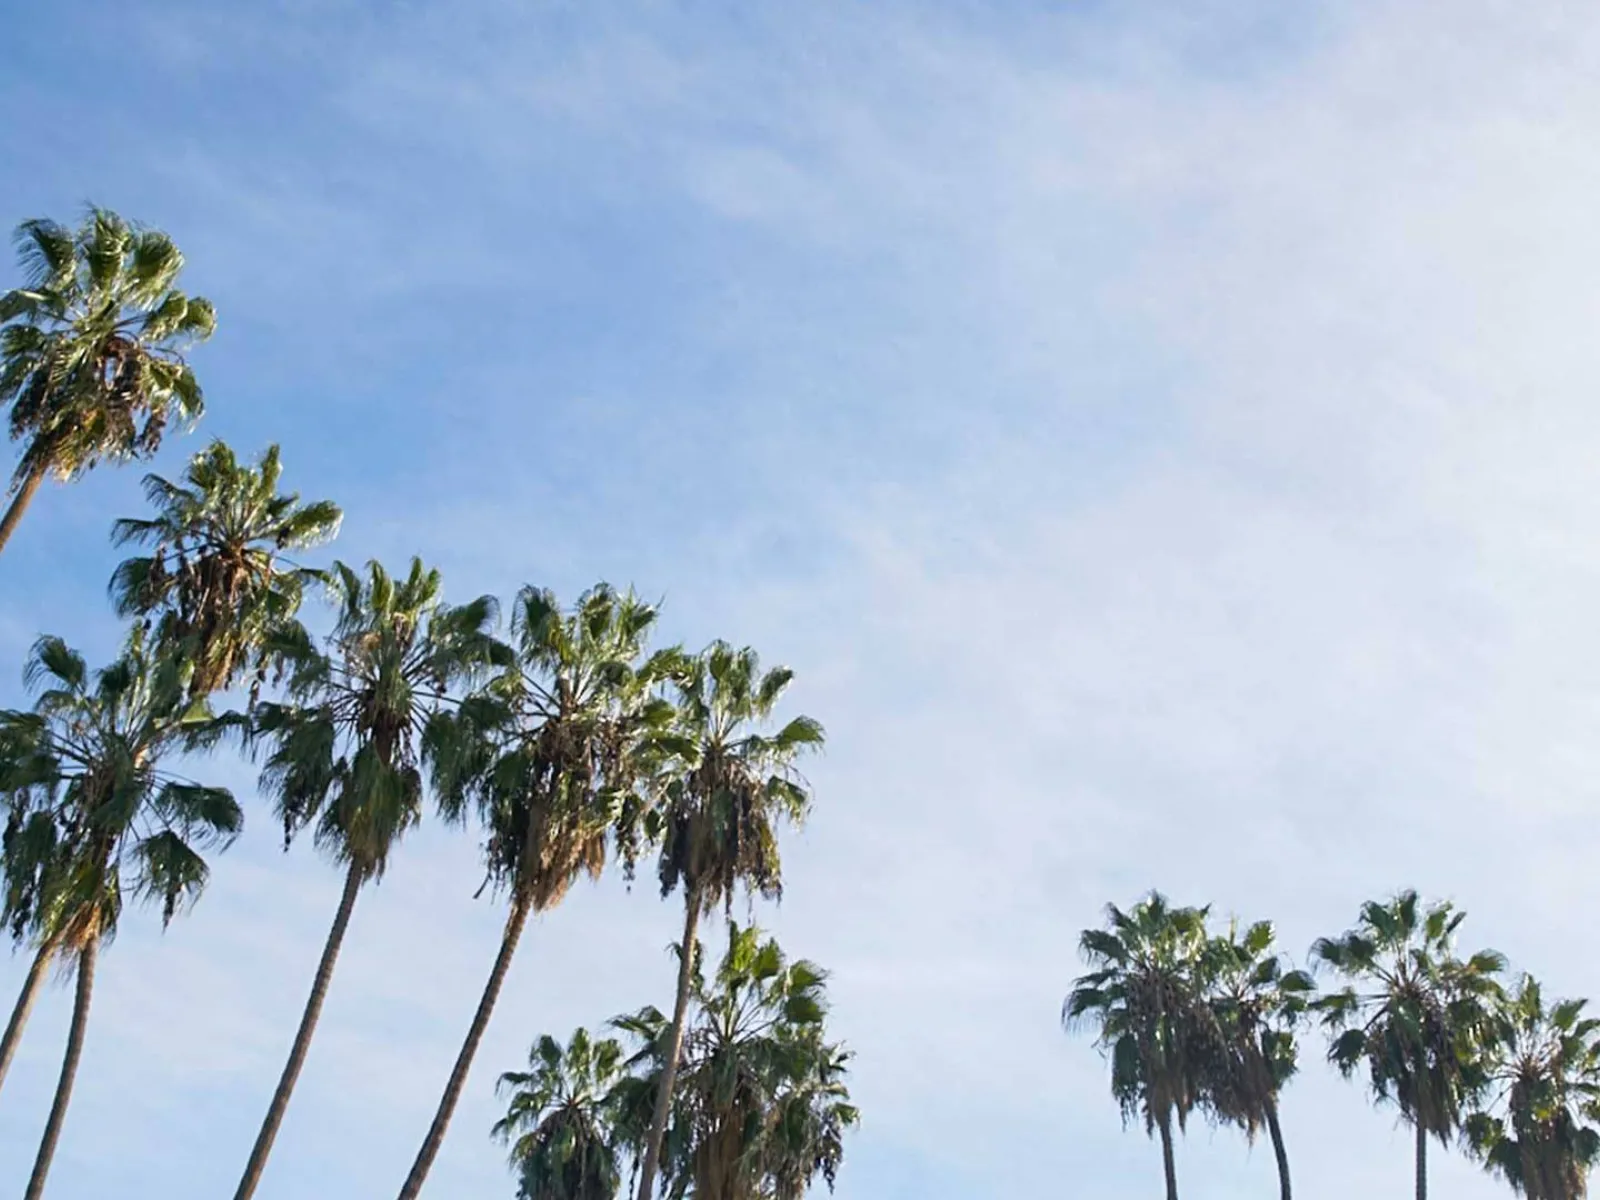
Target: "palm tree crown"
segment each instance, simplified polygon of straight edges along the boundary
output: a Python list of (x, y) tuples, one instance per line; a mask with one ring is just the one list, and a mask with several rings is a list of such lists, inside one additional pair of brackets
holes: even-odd
[(783, 666), (762, 672), (756, 652), (718, 642), (680, 667), (674, 680), (678, 697), (672, 730), (656, 739), (656, 748), (666, 755), (660, 806), (651, 813), (661, 844), (659, 873), (663, 896), (682, 886), (706, 907), (729, 903), (740, 883), (769, 898), (781, 897), (782, 882), (776, 830), (779, 819), (804, 820), (811, 798), (794, 765), (800, 754), (819, 748), (825, 739), (821, 725), (809, 717), (796, 716), (771, 735), (760, 731), (794, 676)]
[(42, 638), (35, 647), (24, 678), (38, 692), (33, 710), (0, 712), (0, 787), (8, 806), (5, 858), (7, 891), (5, 915), (14, 932), (61, 938), (64, 950), (108, 939), (115, 933), (125, 895), (155, 899), (166, 922), (201, 890), (209, 873), (200, 851), (228, 843), (242, 825), (242, 813), (228, 790), (196, 784), (161, 768), (168, 751), (201, 749), (215, 741), (216, 728), (207, 710), (186, 700), (175, 663), (151, 655), (137, 635), (116, 663), (91, 674), (81, 657), (58, 638)]
[(494, 1136), (511, 1144), (511, 1160), (519, 1175), (519, 1200), (613, 1200), (620, 1186), (619, 1148), (615, 1132), (616, 1088), (623, 1075), (623, 1051), (614, 1039), (592, 1039), (586, 1030), (579, 1028), (565, 1047), (546, 1034), (530, 1050), (528, 1071), (501, 1075), (498, 1089), (511, 1094), (506, 1116), (494, 1126)]
[(364, 578), (344, 563), (335, 563), (329, 579), (340, 606), (338, 619), (324, 651), (298, 625), (284, 629), (268, 646), (288, 663), (286, 701), (260, 704), (250, 724), (252, 741), (270, 744), (262, 784), (275, 798), (287, 837), (315, 820), (317, 843), (339, 862), (358, 865), (365, 877), (381, 876), (394, 845), (421, 819), (424, 783), (420, 762), (424, 728), (452, 683), (491, 662), (495, 643), (487, 630), (496, 612), (493, 599), (485, 596), (458, 608), (443, 605), (440, 575), (413, 558), (408, 575), (396, 578), (374, 561)]
[(1585, 1000), (1562, 1001), (1546, 1007), (1539, 982), (1525, 975), (1517, 989), (1495, 1013), (1486, 1050), (1487, 1105), (1467, 1120), (1468, 1139), (1489, 1169), (1502, 1175), (1514, 1189), (1532, 1200), (1580, 1200), (1586, 1193), (1587, 1178), (1600, 1153), (1600, 1020), (1584, 1016)]
[(255, 465), (242, 464), (228, 445), (217, 440), (190, 461), (181, 486), (153, 473), (145, 478), (144, 490), (157, 515), (151, 518), (118, 520), (112, 534), (118, 545), (137, 544), (151, 547), (151, 553), (123, 561), (113, 577), (111, 588), (119, 616), (141, 618), (192, 667), (190, 694), (203, 696), (235, 685), (246, 671), (254, 671), (253, 692), (258, 691), (267, 673), (267, 643), (298, 613), (305, 584), (317, 574), (286, 560), (284, 554), (325, 543), (337, 533), (341, 511), (328, 500), (302, 504), (297, 494), (277, 491), (282, 469), (278, 446), (270, 446)]
[(486, 686), (452, 711), (440, 711), (429, 725), (428, 740), (441, 807), (447, 818), (461, 820), (475, 808), (486, 830), (485, 859), (490, 881), (509, 890), (514, 902), (541, 912), (559, 902), (579, 874), (598, 875), (606, 862), (608, 834), (634, 800), (643, 767), (642, 739), (670, 718), (671, 707), (653, 695), (652, 687), (679, 657), (669, 650), (642, 662), (645, 641), (658, 615), (654, 607), (602, 584), (584, 594), (570, 612), (564, 612), (551, 592), (527, 586), (517, 597), (511, 624), (513, 660)]
[(185, 260), (166, 234), (136, 227), (109, 211), (94, 208), (76, 231), (43, 219), (22, 223), (15, 236), (26, 283), (0, 297), (0, 405), (10, 405), (10, 437), (24, 445), (11, 487), (17, 497), (0, 525), (1, 548), (42, 479), (49, 473), (67, 481), (100, 462), (150, 456), (157, 449), (170, 422), (197, 420), (203, 411), (202, 392), (182, 351), (212, 334), (216, 320), (210, 303), (173, 287)]

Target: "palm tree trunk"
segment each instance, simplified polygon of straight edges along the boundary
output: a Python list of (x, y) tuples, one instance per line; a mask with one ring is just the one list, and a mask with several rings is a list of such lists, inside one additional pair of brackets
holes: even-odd
[(92, 994), (99, 942), (98, 935), (90, 938), (79, 954), (77, 969), (76, 992), (66, 1051), (53, 1102), (24, 1200), (38, 1200), (42, 1197), (47, 1176), (57, 1147), (82, 1053)]
[(38, 949), (3, 1035), (0, 1039), (0, 1086), (2, 1086), (20, 1041), (23, 1030), (36, 1000), (55, 949), (55, 939), (47, 939)]
[(322, 1010), (337, 960), (365, 874), (358, 862), (352, 862), (348, 870), (340, 902), (314, 977), (313, 985), (287, 1061), (235, 1195), (235, 1200), (248, 1200), (257, 1188), (281, 1125), (291, 1096), (306, 1059)]
[(1427, 1200), (1427, 1180), (1426, 1165), (1427, 1131), (1420, 1119), (1415, 1126), (1415, 1200)]
[(11, 502), (0, 521), (0, 551), (3, 551), (48, 472), (48, 462), (41, 460), (36, 461), (22, 480)]
[(465, 1085), (472, 1063), (493, 1011), (532, 905), (528, 899), (519, 897), (514, 900), (503, 934), (501, 946), (466, 1038), (455, 1064), (431, 1126), (410, 1172), (399, 1194), (399, 1200), (416, 1200), (443, 1142), (447, 1128)]
[(1158, 1120), (1158, 1129), (1162, 1148), (1166, 1195), (1166, 1200), (1178, 1200), (1177, 1180), (1170, 1114), (1163, 1113)]
[(1281, 1200), (1292, 1200), (1290, 1175), (1288, 1159), (1280, 1125), (1278, 1112), (1275, 1098), (1268, 1096), (1266, 1104), (1266, 1119), (1276, 1159), (1280, 1184)]
[(696, 933), (700, 904), (699, 892), (690, 892), (686, 897), (686, 911), (674, 1012), (669, 1038), (669, 1044), (655, 1103), (651, 1128), (640, 1172), (637, 1200), (650, 1200), (659, 1164), (659, 1159), (671, 1106), (671, 1099), (682, 1046), (696, 944)]

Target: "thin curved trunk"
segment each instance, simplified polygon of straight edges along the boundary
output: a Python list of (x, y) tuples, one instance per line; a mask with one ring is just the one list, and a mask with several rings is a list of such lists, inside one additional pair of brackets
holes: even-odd
[(1427, 1131), (1424, 1125), (1418, 1120), (1415, 1129), (1415, 1200), (1426, 1200), (1427, 1193), (1426, 1151), (1427, 1147)]
[(454, 1066), (435, 1116), (412, 1168), (399, 1194), (400, 1200), (416, 1200), (440, 1148), (502, 987), (531, 907), (529, 900), (519, 898), (514, 902), (504, 930), (499, 951), (465, 1041)]
[(700, 897), (695, 891), (686, 897), (686, 911), (674, 1012), (669, 1038), (669, 1046), (655, 1103), (650, 1133), (641, 1167), (637, 1200), (650, 1200), (659, 1164), (682, 1045), (696, 944), (696, 931), (700, 908)]
[(342, 896), (315, 975), (313, 985), (285, 1066), (235, 1195), (235, 1200), (249, 1200), (258, 1186), (276, 1137), (281, 1127), (293, 1091), (305, 1062), (329, 988), (337, 959), (365, 876), (359, 864), (352, 862), (347, 872)]
[(36, 462), (21, 482), (11, 502), (0, 521), (0, 552), (6, 546), (48, 472), (48, 463), (41, 460)]
[(1278, 1111), (1275, 1097), (1268, 1096), (1265, 1108), (1266, 1120), (1275, 1155), (1280, 1183), (1281, 1200), (1292, 1200), (1290, 1175), (1288, 1159), (1280, 1125)]
[(1158, 1120), (1158, 1129), (1162, 1149), (1166, 1194), (1166, 1200), (1178, 1200), (1178, 1195), (1174, 1148), (1171, 1127), (1170, 1114), (1163, 1114)]
[(0, 1086), (2, 1086), (19, 1044), (22, 1033), (42, 985), (55, 950), (55, 941), (51, 939), (40, 945), (26, 976), (20, 993), (0, 1042)]
[(82, 1053), (93, 988), (99, 941), (97, 936), (90, 939), (81, 951), (78, 958), (75, 1000), (65, 1055), (53, 1102), (24, 1200), (40, 1200), (54, 1155), (56, 1151)]

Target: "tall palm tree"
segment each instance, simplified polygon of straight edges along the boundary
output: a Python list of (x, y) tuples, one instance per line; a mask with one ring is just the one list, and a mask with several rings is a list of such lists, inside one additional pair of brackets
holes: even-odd
[(497, 1090), (511, 1093), (507, 1115), (494, 1126), (494, 1136), (511, 1144), (511, 1161), (519, 1176), (518, 1200), (615, 1200), (621, 1184), (620, 1153), (615, 1131), (616, 1089), (624, 1070), (622, 1047), (613, 1039), (592, 1039), (587, 1030), (577, 1029), (565, 1047), (548, 1035), (541, 1037), (529, 1053), (529, 1071), (502, 1074)]
[(1505, 959), (1488, 949), (1463, 960), (1454, 953), (1454, 937), (1465, 915), (1444, 901), (1423, 910), (1416, 892), (1407, 890), (1386, 903), (1366, 902), (1357, 926), (1338, 937), (1319, 939), (1312, 955), (1349, 981), (1346, 987), (1317, 1001), (1326, 1025), (1334, 1035), (1328, 1057), (1347, 1078), (1364, 1067), (1375, 1099), (1394, 1103), (1415, 1134), (1415, 1192), (1417, 1200), (1427, 1200), (1427, 1139), (1431, 1134), (1445, 1144), (1459, 1132), (1464, 1108), (1485, 1083), (1481, 1049), (1490, 1031), (1489, 1014)]
[(83, 1047), (99, 949), (115, 935), (125, 894), (159, 902), (164, 924), (201, 892), (209, 873), (202, 851), (227, 846), (242, 825), (242, 813), (228, 790), (196, 784), (161, 767), (172, 752), (203, 748), (215, 741), (216, 727), (203, 707), (187, 702), (176, 665), (149, 656), (137, 634), (117, 662), (91, 675), (82, 658), (56, 638), (40, 639), (30, 660), (25, 680), (38, 692), (33, 710), (0, 712), (0, 784), (13, 822), (29, 827), (38, 837), (25, 851), (9, 838), (6, 851), (8, 917), (32, 929), (39, 944), (74, 963), (76, 994), (66, 1051), (53, 1103), (26, 1193), (26, 1200), (41, 1196), (63, 1125)]
[(674, 1014), (639, 1176), (637, 1200), (650, 1200), (669, 1116), (696, 955), (698, 920), (705, 909), (730, 904), (739, 885), (774, 899), (781, 895), (781, 867), (776, 830), (780, 820), (802, 821), (811, 797), (794, 764), (801, 754), (822, 747), (823, 727), (809, 717), (796, 716), (772, 734), (762, 732), (794, 674), (781, 666), (763, 672), (756, 652), (716, 642), (675, 672), (676, 700), (673, 729), (655, 742), (665, 759), (657, 805), (646, 815), (650, 831), (661, 840), (659, 875), (663, 897), (682, 886), (685, 911)]
[(1222, 1051), (1215, 1021), (1204, 1000), (1207, 947), (1206, 908), (1172, 907), (1163, 895), (1153, 892), (1127, 912), (1108, 904), (1106, 929), (1085, 930), (1080, 938), (1080, 951), (1091, 971), (1077, 979), (1063, 1007), (1063, 1023), (1069, 1030), (1088, 1023), (1096, 1027), (1096, 1043), (1110, 1059), (1112, 1092), (1126, 1121), (1139, 1115), (1149, 1134), (1160, 1135), (1167, 1200), (1178, 1198), (1173, 1137), (1174, 1124), (1182, 1132), (1191, 1112), (1204, 1101)]
[(1271, 922), (1256, 922), (1241, 931), (1235, 923), (1224, 937), (1213, 938), (1207, 953), (1204, 992), (1222, 1038), (1223, 1053), (1207, 1086), (1207, 1101), (1218, 1117), (1241, 1126), (1250, 1140), (1265, 1126), (1271, 1140), (1279, 1175), (1281, 1200), (1291, 1200), (1292, 1194), (1288, 1159), (1279, 1118), (1278, 1093), (1298, 1069), (1294, 1024), (1305, 1014), (1316, 985), (1309, 973), (1290, 969), (1274, 947), (1275, 933)]
[(509, 910), (496, 959), (434, 1117), (400, 1195), (405, 1200), (418, 1195), (438, 1153), (530, 914), (556, 906), (580, 874), (598, 876), (606, 862), (608, 835), (639, 780), (641, 738), (670, 716), (671, 707), (651, 695), (655, 680), (679, 656), (669, 651), (641, 662), (646, 638), (657, 617), (654, 607), (602, 584), (585, 593), (568, 613), (550, 592), (526, 586), (520, 593), (513, 612), (514, 662), (455, 712), (440, 712), (429, 725), (428, 741), (441, 807), (447, 819), (462, 820), (475, 809), (486, 830), (485, 855), (489, 880), (509, 896)]
[(1467, 1119), (1468, 1140), (1490, 1171), (1496, 1171), (1529, 1200), (1581, 1200), (1586, 1194), (1588, 1174), (1600, 1155), (1600, 1020), (1584, 1016), (1584, 1000), (1562, 1001), (1546, 1007), (1539, 983), (1525, 975), (1515, 993), (1496, 1011), (1486, 1052), (1490, 1103)]
[[(826, 1040), (826, 973), (808, 960), (788, 961), (776, 942), (755, 929), (730, 924), (728, 952), (709, 981), (696, 969), (691, 986), (694, 1014), (683, 1043), (661, 1169), (665, 1194), (673, 1200), (799, 1200), (819, 1175), (832, 1187), (843, 1156), (843, 1135), (860, 1122), (844, 1082), (850, 1053)], [(640, 1044), (631, 1064), (644, 1069), (639, 1086), (619, 1087), (618, 1128), (642, 1127), (645, 1107), (671, 1062), (671, 1027), (659, 1010), (649, 1007), (612, 1023)]]
[(408, 575), (396, 578), (374, 561), (363, 576), (337, 562), (329, 576), (341, 609), (328, 643), (320, 648), (297, 623), (281, 629), (268, 649), (284, 657), (289, 671), (284, 702), (259, 704), (248, 724), (250, 743), (269, 748), (262, 776), (262, 789), (274, 797), (287, 839), (313, 824), (318, 847), (345, 868), (343, 890), (291, 1050), (235, 1195), (241, 1200), (254, 1194), (313, 1038), (357, 897), (364, 884), (381, 877), (397, 844), (421, 819), (423, 808), (422, 735), (426, 722), (451, 685), (492, 660), (495, 644), (489, 630), (495, 615), (494, 599), (486, 596), (458, 608), (443, 604), (440, 575), (413, 558)]
[(25, 284), (0, 296), (0, 406), (10, 406), (10, 436), (24, 446), (11, 484), (12, 500), (0, 521), (0, 551), (6, 545), (43, 480), (51, 473), (67, 482), (104, 460), (121, 461), (153, 455), (171, 421), (194, 422), (203, 412), (202, 392), (183, 355), (188, 346), (210, 337), (216, 321), (211, 303), (173, 287), (185, 260), (164, 233), (136, 227), (105, 209), (92, 209), (76, 231), (46, 220), (29, 220), (17, 228), (16, 241)]
[(285, 557), (288, 553), (325, 543), (338, 533), (341, 510), (328, 500), (302, 504), (297, 493), (280, 493), (281, 462), (278, 445), (269, 446), (255, 465), (241, 463), (227, 444), (216, 441), (191, 459), (181, 485), (154, 474), (145, 476), (144, 491), (157, 514), (151, 518), (118, 520), (112, 533), (116, 543), (150, 546), (151, 553), (127, 559), (117, 569), (110, 585), (119, 615), (141, 619), (192, 668), (189, 691), (195, 698), (231, 688), (252, 672), (252, 695), (259, 691), (268, 670), (267, 645), (298, 614), (305, 584), (318, 576)]

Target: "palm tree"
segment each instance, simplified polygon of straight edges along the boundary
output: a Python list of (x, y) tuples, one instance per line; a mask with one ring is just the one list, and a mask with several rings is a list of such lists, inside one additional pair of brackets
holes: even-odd
[(1257, 922), (1241, 932), (1235, 923), (1226, 936), (1213, 939), (1207, 952), (1204, 991), (1222, 1038), (1224, 1053), (1207, 1088), (1207, 1102), (1219, 1118), (1239, 1125), (1251, 1140), (1265, 1126), (1272, 1143), (1280, 1181), (1281, 1200), (1291, 1200), (1290, 1168), (1279, 1119), (1278, 1095), (1298, 1068), (1294, 1024), (1306, 1011), (1316, 983), (1306, 972), (1287, 969), (1284, 958), (1274, 950), (1275, 933), (1271, 922)]
[(1459, 1130), (1464, 1106), (1482, 1090), (1485, 1080), (1480, 1051), (1489, 1031), (1489, 1005), (1499, 991), (1496, 977), (1504, 968), (1504, 958), (1494, 951), (1482, 951), (1463, 961), (1454, 954), (1454, 936), (1465, 914), (1444, 901), (1422, 911), (1416, 892), (1407, 890), (1386, 903), (1368, 902), (1362, 908), (1358, 926), (1338, 937), (1319, 939), (1312, 955), (1350, 981), (1344, 989), (1326, 995), (1316, 1003), (1334, 1037), (1328, 1056), (1347, 1078), (1364, 1066), (1376, 1100), (1393, 1102), (1415, 1133), (1415, 1192), (1417, 1200), (1427, 1200), (1426, 1150), (1430, 1133), (1446, 1145)]
[(185, 260), (166, 234), (134, 226), (107, 210), (95, 208), (76, 231), (46, 220), (25, 221), (16, 232), (19, 260), (27, 282), (0, 297), (0, 405), (10, 405), (10, 436), (25, 444), (11, 485), (13, 499), (0, 521), (0, 551), (6, 545), (46, 475), (69, 481), (104, 460), (121, 461), (153, 455), (171, 421), (197, 421), (203, 410), (202, 392), (182, 352), (212, 334), (216, 320), (210, 303), (173, 287)]
[(316, 845), (345, 868), (344, 887), (291, 1050), (235, 1195), (243, 1200), (256, 1190), (308, 1052), (359, 891), (367, 882), (380, 878), (399, 840), (422, 819), (424, 791), (420, 754), (424, 725), (450, 685), (491, 660), (495, 643), (487, 630), (495, 615), (494, 601), (487, 596), (455, 609), (442, 604), (440, 575), (413, 558), (408, 575), (396, 579), (374, 561), (363, 578), (340, 562), (329, 575), (341, 609), (327, 646), (319, 648), (297, 623), (282, 629), (268, 647), (289, 664), (285, 701), (259, 704), (249, 724), (249, 743), (270, 747), (262, 775), (263, 790), (274, 796), (287, 839), (314, 822)]
[(216, 726), (203, 707), (187, 702), (176, 664), (150, 656), (136, 634), (119, 660), (94, 674), (59, 638), (44, 638), (36, 645), (24, 678), (38, 692), (33, 710), (0, 712), (0, 783), (14, 826), (30, 830), (26, 849), (8, 837), (6, 847), (8, 919), (32, 931), (37, 945), (72, 961), (76, 976), (76, 995), (63, 1067), (26, 1194), (28, 1200), (40, 1197), (61, 1132), (82, 1053), (99, 949), (115, 935), (125, 894), (159, 901), (164, 924), (201, 893), (209, 872), (202, 851), (227, 846), (242, 825), (242, 814), (229, 791), (193, 783), (162, 769), (162, 759), (173, 751), (200, 749), (215, 741)]
[(1539, 983), (1525, 975), (1515, 993), (1496, 1011), (1486, 1052), (1490, 1103), (1467, 1119), (1466, 1129), (1470, 1143), (1489, 1169), (1498, 1172), (1528, 1200), (1581, 1200), (1586, 1194), (1587, 1175), (1600, 1156), (1600, 1020), (1583, 1016), (1585, 1000), (1569, 1000), (1545, 1007)]
[(406, 1200), (418, 1195), (441, 1146), (529, 916), (557, 905), (580, 874), (599, 875), (606, 861), (608, 835), (639, 779), (641, 736), (662, 723), (672, 710), (650, 694), (657, 677), (680, 656), (669, 650), (641, 664), (645, 640), (656, 618), (656, 608), (601, 584), (583, 595), (570, 613), (564, 613), (552, 593), (526, 586), (519, 594), (513, 614), (514, 663), (454, 713), (440, 712), (429, 725), (428, 740), (441, 807), (447, 819), (458, 821), (475, 809), (486, 830), (485, 856), (489, 880), (509, 894), (509, 910), (495, 962), (434, 1118), (400, 1194)]
[(117, 544), (150, 545), (152, 553), (124, 560), (113, 576), (111, 590), (120, 616), (142, 619), (191, 666), (190, 695), (200, 697), (235, 686), (248, 671), (254, 674), (252, 695), (258, 692), (268, 670), (267, 644), (298, 612), (305, 584), (318, 576), (284, 557), (286, 553), (322, 544), (335, 536), (342, 517), (339, 508), (328, 500), (302, 504), (297, 493), (279, 493), (281, 467), (279, 446), (270, 446), (254, 466), (241, 463), (226, 443), (217, 440), (190, 461), (181, 485), (153, 473), (144, 479), (144, 491), (157, 514), (149, 519), (119, 519), (112, 534)]
[[(729, 950), (710, 981), (696, 969), (691, 986), (695, 1015), (683, 1042), (661, 1167), (665, 1194), (675, 1200), (799, 1200), (819, 1175), (832, 1187), (843, 1156), (843, 1135), (860, 1122), (844, 1081), (850, 1054), (826, 1039), (826, 974), (812, 962), (787, 960), (777, 943), (753, 927), (742, 929), (730, 922)], [(618, 1088), (618, 1128), (640, 1129), (650, 1101), (672, 1060), (671, 1027), (659, 1010), (649, 1007), (612, 1023), (641, 1046), (630, 1064), (645, 1069), (636, 1086)]]
[(845, 1080), (852, 1055), (840, 1047), (816, 1044), (813, 1039), (801, 1039), (805, 1051), (788, 1089), (777, 1098), (766, 1140), (766, 1168), (772, 1186), (772, 1200), (802, 1200), (819, 1174), (832, 1191), (843, 1159), (843, 1134), (859, 1124), (859, 1111), (851, 1102)]
[(1178, 1200), (1172, 1126), (1184, 1131), (1189, 1114), (1204, 1101), (1221, 1055), (1219, 1030), (1204, 1000), (1207, 946), (1207, 908), (1172, 907), (1162, 895), (1154, 892), (1125, 913), (1114, 905), (1106, 906), (1107, 928), (1082, 932), (1079, 949), (1091, 971), (1077, 979), (1063, 1007), (1063, 1023), (1069, 1030), (1090, 1022), (1097, 1028), (1097, 1044), (1110, 1059), (1112, 1092), (1126, 1121), (1140, 1115), (1148, 1133), (1160, 1135), (1167, 1200)]
[(668, 1120), (696, 956), (698, 920), (705, 909), (730, 904), (739, 885), (773, 899), (781, 896), (781, 866), (775, 826), (781, 820), (802, 821), (811, 798), (794, 765), (800, 754), (820, 747), (825, 739), (821, 725), (806, 716), (795, 717), (770, 736), (761, 732), (794, 674), (782, 666), (762, 672), (756, 652), (716, 642), (675, 672), (677, 699), (673, 730), (655, 743), (666, 757), (657, 806), (647, 814), (648, 829), (661, 840), (659, 875), (663, 897), (683, 886), (685, 914), (674, 1013), (640, 1173), (637, 1200), (650, 1200)]
[(511, 1144), (511, 1162), (520, 1175), (519, 1200), (615, 1200), (621, 1184), (620, 1157), (615, 1131), (616, 1088), (623, 1074), (623, 1051), (615, 1039), (594, 1039), (582, 1028), (576, 1030), (565, 1048), (551, 1036), (542, 1036), (529, 1053), (529, 1071), (502, 1074), (497, 1090), (511, 1093), (507, 1115), (494, 1126), (494, 1136)]

